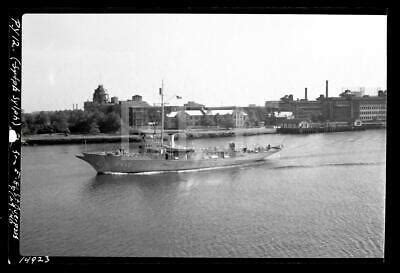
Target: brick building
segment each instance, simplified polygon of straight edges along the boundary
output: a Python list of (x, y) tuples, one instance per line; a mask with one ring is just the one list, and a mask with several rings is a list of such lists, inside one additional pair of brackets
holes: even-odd
[(199, 110), (182, 110), (180, 111), (174, 111), (166, 115), (165, 126), (166, 128), (171, 129), (189, 128), (200, 127), (202, 124), (202, 119), (205, 114), (203, 111)]
[(320, 94), (320, 97), (313, 101), (309, 101), (307, 98), (307, 88), (305, 91), (305, 98), (300, 100), (293, 100), (293, 95), (286, 95), (277, 103), (274, 101), (266, 102), (265, 105), (267, 111), (272, 112), (293, 112), (294, 117), (301, 120), (324, 121), (338, 121), (353, 122), (360, 119), (363, 124), (386, 124), (386, 113), (387, 95), (386, 91), (379, 90), (377, 96), (369, 96), (363, 95), (363, 92), (353, 92), (349, 90), (346, 90), (337, 97), (328, 97), (328, 86), (327, 84), (325, 96)]
[(206, 114), (207, 115), (213, 118), (215, 118), (217, 115), (222, 116), (228, 115), (228, 116), (232, 117), (233, 121), (233, 126), (236, 128), (242, 128), (246, 126), (246, 123), (248, 118), (248, 114), (239, 108), (234, 107), (230, 109), (209, 109)]
[(113, 112), (120, 113), (123, 120), (131, 127), (141, 127), (148, 126), (148, 123), (153, 121), (157, 119), (157, 110), (161, 107), (155, 107), (151, 106), (146, 102), (142, 100), (142, 96), (138, 95), (134, 95), (131, 100), (119, 101), (118, 97), (111, 97), (111, 101), (107, 92), (103, 85), (99, 85), (94, 91), (93, 96), (93, 100), (84, 102), (84, 111), (101, 111), (105, 113)]
[(134, 95), (131, 100), (123, 101), (120, 102), (121, 106), (121, 109), (123, 109), (124, 113), (128, 115), (128, 123), (129, 127), (136, 128), (145, 128), (149, 127), (149, 123), (156, 122), (158, 119), (158, 111), (159, 107), (152, 106), (145, 101), (142, 100), (142, 96), (138, 95)]
[(324, 101), (324, 117), (326, 120), (337, 121), (347, 121), (351, 122), (359, 119), (364, 124), (368, 124), (379, 123), (384, 124), (386, 121), (386, 110), (387, 100), (386, 91), (379, 91), (377, 96), (358, 96), (346, 91), (339, 96), (341, 97), (330, 98)]

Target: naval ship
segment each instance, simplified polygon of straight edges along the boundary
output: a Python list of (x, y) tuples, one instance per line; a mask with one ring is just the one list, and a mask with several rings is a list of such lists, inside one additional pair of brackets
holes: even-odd
[(162, 113), (161, 128), (161, 138), (159, 143), (153, 141), (149, 143), (144, 142), (140, 145), (138, 150), (132, 151), (127, 151), (120, 149), (116, 151), (106, 152), (84, 152), (76, 156), (90, 164), (96, 170), (98, 174), (131, 173), (161, 172), (190, 170), (214, 168), (241, 165), (265, 160), (268, 157), (280, 151), (283, 147), (282, 145), (274, 146), (268, 145), (249, 148), (245, 147), (237, 148), (234, 142), (229, 143), (228, 147), (224, 149), (212, 148), (195, 149), (191, 147), (177, 146), (174, 141), (175, 134), (169, 134), (169, 143), (164, 145), (164, 113), (163, 90), (163, 83), (160, 89)]

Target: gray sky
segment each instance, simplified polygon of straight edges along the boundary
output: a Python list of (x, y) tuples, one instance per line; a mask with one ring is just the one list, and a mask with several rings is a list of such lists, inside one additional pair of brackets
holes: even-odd
[(120, 100), (125, 100), (138, 93), (151, 104), (159, 101), (158, 89), (164, 78), (166, 98), (172, 97), (176, 94), (183, 97), (183, 101), (170, 100), (173, 105), (191, 100), (211, 106), (228, 105), (245, 106), (249, 104), (264, 105), (265, 100), (277, 100), (284, 95), (291, 93), (297, 98), (304, 98), (304, 88), (308, 87), (308, 99), (314, 99), (325, 92), (325, 80), (329, 80), (330, 96), (338, 95), (344, 87), (367, 87), (367, 92), (373, 94), (368, 88), (386, 88), (386, 16), (354, 15), (296, 15), (174, 14), (28, 14), (23, 16), (22, 79), (22, 108), (27, 112), (43, 110), (55, 110), (72, 109), (73, 102), (83, 109), (83, 102), (92, 98), (93, 91), (101, 82), (111, 96), (118, 96)]

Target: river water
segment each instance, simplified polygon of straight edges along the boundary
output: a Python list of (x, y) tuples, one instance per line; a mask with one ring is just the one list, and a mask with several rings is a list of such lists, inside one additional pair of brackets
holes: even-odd
[[(191, 144), (197, 147), (227, 146), (228, 141), (235, 141), (238, 145), (269, 144), (284, 144), (284, 150), (266, 161), (248, 166), (191, 172), (117, 175), (97, 175), (90, 165), (73, 156), (85, 149), (84, 145), (67, 145), (22, 147), (21, 211), (21, 237), (20, 246), (22, 255), (43, 256), (195, 257), (274, 257), (383, 257), (386, 171), (386, 130), (370, 130), (365, 131), (306, 135), (282, 135), (276, 134), (244, 137), (203, 139), (193, 140)], [(116, 144), (90, 144), (86, 149), (92, 151), (115, 148)]]

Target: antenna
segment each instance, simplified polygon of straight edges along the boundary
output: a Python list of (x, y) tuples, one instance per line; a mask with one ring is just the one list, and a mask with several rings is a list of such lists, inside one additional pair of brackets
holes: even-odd
[(163, 146), (163, 141), (164, 125), (164, 105), (163, 94), (164, 84), (162, 79), (162, 86), (160, 90), (161, 100), (162, 113), (160, 114), (162, 115), (161, 120), (161, 149)]

